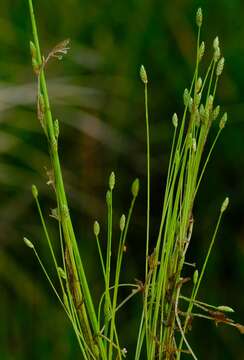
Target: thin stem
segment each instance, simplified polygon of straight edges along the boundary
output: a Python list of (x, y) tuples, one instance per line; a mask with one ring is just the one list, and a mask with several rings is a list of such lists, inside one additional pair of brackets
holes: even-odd
[(148, 265), (149, 247), (150, 227), (150, 134), (149, 125), (148, 104), (148, 96), (147, 83), (145, 83), (144, 94), (145, 92), (145, 111), (146, 129), (147, 149), (147, 219), (146, 240), (146, 267), (145, 276), (147, 279), (148, 271)]

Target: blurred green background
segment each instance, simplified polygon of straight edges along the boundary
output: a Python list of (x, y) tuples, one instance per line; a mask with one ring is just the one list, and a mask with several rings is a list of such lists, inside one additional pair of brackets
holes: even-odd
[[(217, 34), (227, 63), (218, 92), (218, 101), (229, 116), (229, 121), (217, 146), (201, 186), (195, 209), (195, 228), (188, 260), (201, 265), (208, 246), (220, 206), (225, 196), (229, 195), (231, 203), (218, 236), (200, 294), (202, 300), (215, 304), (229, 305), (236, 309), (235, 320), (244, 323), (244, 185), (244, 98), (244, 41), (244, 2), (240, 0), (195, 1), (191, 0), (102, 0), (98, 1), (78, 0), (43, 0), (34, 2), (44, 55), (61, 40), (71, 38), (71, 49), (64, 61), (51, 61), (46, 70), (54, 114), (61, 121), (61, 157), (66, 185), (78, 240), (93, 292), (98, 300), (101, 290), (97, 255), (92, 229), (94, 219), (99, 219), (105, 235), (105, 195), (108, 176), (113, 169), (117, 176), (115, 200), (115, 222), (128, 207), (130, 199), (130, 185), (135, 176), (141, 179), (141, 192), (138, 200), (130, 233), (122, 279), (131, 282), (136, 278), (142, 279), (145, 236), (146, 189), (145, 136), (143, 87), (138, 76), (140, 64), (144, 64), (148, 72), (152, 151), (152, 243), (158, 228), (162, 194), (172, 137), (171, 113), (182, 111), (182, 94), (192, 77), (196, 36), (195, 13), (198, 6), (202, 6), (204, 14), (203, 38), (206, 42), (207, 54), (202, 64), (207, 64), (212, 50), (212, 40)], [(22, 239), (25, 235), (34, 242), (52, 274), (51, 262), (30, 190), (32, 182), (38, 186), (41, 194), (40, 198), (55, 242), (58, 237), (55, 221), (47, 216), (55, 205), (53, 194), (47, 184), (46, 170), (49, 166), (46, 143), (35, 115), (36, 84), (32, 72), (28, 46), (31, 35), (27, 4), (25, 0), (0, 0), (0, 181), (1, 191), (0, 214), (0, 360), (55, 359), (81, 359), (72, 330), (48, 285), (30, 250), (24, 246)], [(190, 340), (200, 359), (244, 359), (243, 337), (233, 328), (215, 325), (203, 320), (194, 322)], [(136, 299), (120, 316), (122, 339), (128, 350), (132, 350), (136, 337), (140, 299)], [(210, 137), (210, 142), (216, 131), (215, 126)], [(127, 359), (134, 359), (130, 352)]]

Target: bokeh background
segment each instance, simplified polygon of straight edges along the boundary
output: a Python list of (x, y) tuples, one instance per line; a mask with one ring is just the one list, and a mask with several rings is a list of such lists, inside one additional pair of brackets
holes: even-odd
[[(160, 0), (101, 0), (97, 1), (79, 0), (43, 0), (34, 2), (44, 55), (62, 39), (70, 38), (72, 46), (68, 56), (62, 61), (53, 61), (48, 65), (47, 76), (54, 114), (61, 121), (61, 142), (60, 149), (65, 181), (80, 248), (92, 289), (98, 301), (101, 289), (96, 248), (92, 232), (93, 221), (97, 218), (103, 224), (102, 231), (106, 233), (105, 193), (109, 174), (114, 169), (117, 178), (115, 198), (115, 233), (119, 216), (128, 209), (130, 198), (130, 186), (133, 178), (140, 177), (141, 189), (129, 235), (122, 279), (130, 282), (142, 278), (145, 237), (146, 189), (145, 135), (143, 87), (138, 76), (140, 64), (144, 64), (148, 71), (152, 154), (152, 243), (155, 239), (159, 222), (162, 194), (172, 136), (171, 113), (182, 111), (182, 93), (192, 77), (196, 36), (195, 13), (198, 6), (202, 6), (204, 14), (203, 38), (206, 42), (207, 52), (203, 65), (207, 64), (211, 54), (213, 39), (217, 34), (227, 63), (218, 92), (218, 101), (229, 116), (229, 121), (217, 146), (200, 189), (195, 209), (195, 228), (188, 260), (201, 265), (208, 246), (220, 206), (226, 195), (230, 197), (231, 205), (226, 214), (214, 248), (200, 294), (202, 300), (215, 304), (231, 305), (236, 311), (235, 320), (244, 323), (244, 185), (244, 98), (244, 41), (244, 2), (240, 0), (201, 0)], [(57, 231), (55, 221), (49, 217), (50, 209), (55, 206), (53, 193), (47, 185), (46, 170), (49, 166), (46, 143), (35, 115), (36, 82), (32, 73), (28, 44), (31, 34), (27, 3), (23, 0), (0, 0), (0, 187), (1, 191), (0, 212), (0, 360), (81, 359), (72, 330), (50, 289), (31, 251), (24, 246), (22, 239), (25, 235), (33, 241), (51, 274), (53, 268), (30, 190), (32, 182), (37, 185), (41, 194), (40, 198), (53, 238), (57, 242)], [(203, 320), (194, 322), (190, 340), (200, 359), (244, 359), (243, 337), (234, 328), (220, 327)], [(120, 318), (122, 338), (129, 351), (135, 342), (140, 301), (134, 299)], [(210, 143), (217, 131), (215, 126), (210, 137)]]

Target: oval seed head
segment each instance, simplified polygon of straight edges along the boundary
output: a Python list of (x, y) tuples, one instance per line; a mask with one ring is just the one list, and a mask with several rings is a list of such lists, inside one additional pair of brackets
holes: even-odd
[(111, 191), (114, 189), (115, 183), (115, 173), (113, 172), (111, 172), (109, 179), (109, 187)]
[(57, 119), (55, 119), (54, 124), (54, 130), (56, 139), (58, 139), (59, 135), (59, 120)]
[(34, 249), (34, 245), (33, 244), (30, 240), (25, 237), (23, 239), (26, 245), (30, 248)]
[(217, 116), (218, 117), (220, 110), (220, 106), (219, 105), (215, 107), (212, 113), (212, 116), (213, 120), (216, 120)]
[(192, 113), (193, 107), (193, 101), (192, 97), (189, 97), (188, 108), (189, 108), (189, 112)]
[(201, 99), (202, 93), (201, 92), (197, 94), (196, 93), (195, 100), (195, 105), (197, 109), (199, 105), (201, 101)]
[(100, 231), (100, 226), (98, 222), (99, 221), (95, 221), (93, 227), (93, 231), (95, 236), (97, 237), (99, 235)]
[(38, 190), (36, 186), (36, 185), (33, 184), (31, 190), (32, 188), (32, 194), (35, 199), (38, 197)]
[(188, 106), (189, 98), (189, 92), (187, 88), (186, 87), (183, 93), (183, 101), (185, 106), (187, 107)]
[(207, 107), (205, 108), (204, 117), (204, 122), (207, 123), (209, 119), (209, 108)]
[(200, 116), (199, 111), (200, 110), (196, 109), (194, 115), (194, 119), (197, 127), (198, 126), (200, 125)]
[(174, 113), (172, 118), (172, 122), (174, 127), (177, 128), (178, 124), (178, 117), (176, 113)]
[(144, 66), (142, 65), (141, 64), (140, 71), (140, 75), (141, 79), (144, 84), (147, 84), (148, 82), (147, 74)]
[(200, 8), (199, 7), (196, 13), (196, 23), (198, 27), (201, 27), (202, 23), (203, 16), (202, 15), (202, 9)]
[(234, 309), (228, 306), (220, 305), (222, 306), (218, 306), (217, 308), (219, 311), (226, 312), (233, 312), (231, 313), (235, 312)]
[(222, 204), (221, 209), (221, 213), (223, 213), (227, 208), (229, 204), (229, 197), (226, 197), (223, 203)]
[(198, 280), (199, 273), (197, 269), (194, 271), (193, 279), (193, 283), (195, 286)]
[(205, 111), (204, 106), (205, 105), (201, 104), (199, 110), (200, 117), (203, 118), (205, 114)]
[(139, 185), (139, 180), (137, 177), (133, 182), (132, 184), (131, 191), (134, 198), (138, 196), (140, 184)]
[(225, 127), (228, 117), (227, 118), (227, 113), (225, 112), (222, 117), (219, 123), (219, 127), (221, 130)]
[(216, 36), (213, 42), (213, 47), (215, 51), (218, 47), (219, 49), (219, 40), (218, 36)]
[(211, 111), (213, 106), (213, 102), (214, 100), (212, 95), (209, 95), (208, 99), (207, 100), (207, 107), (209, 111)]
[(109, 189), (106, 194), (106, 200), (107, 206), (111, 206), (112, 201), (111, 192)]
[(214, 62), (217, 62), (219, 59), (221, 54), (220, 49), (218, 46), (214, 51), (214, 56), (213, 54)]
[(216, 75), (219, 76), (220, 76), (223, 71), (225, 60), (223, 56), (219, 61), (217, 65), (216, 71)]
[(199, 77), (196, 84), (196, 88), (197, 94), (201, 89), (202, 85), (202, 81), (201, 77)]
[(199, 62), (200, 62), (204, 54), (205, 50), (205, 45), (204, 41), (202, 41), (200, 46), (199, 49), (199, 60), (198, 58)]
[(123, 213), (120, 219), (120, 223), (119, 224), (121, 232), (123, 232), (124, 228), (125, 228), (125, 224), (126, 218), (124, 214)]

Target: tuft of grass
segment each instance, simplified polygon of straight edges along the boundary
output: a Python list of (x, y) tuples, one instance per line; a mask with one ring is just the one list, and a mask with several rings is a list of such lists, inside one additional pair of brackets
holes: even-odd
[[(227, 122), (227, 113), (220, 115), (220, 106), (215, 104), (215, 97), (218, 83), (224, 67), (224, 59), (221, 55), (218, 38), (214, 38), (212, 59), (205, 73), (201, 68), (201, 62), (205, 49), (205, 44), (201, 40), (201, 29), (203, 20), (202, 9), (197, 9), (196, 20), (198, 31), (195, 70), (189, 89), (185, 89), (183, 96), (184, 109), (182, 116), (172, 115), (173, 138), (163, 202), (161, 220), (155, 243), (150, 235), (150, 130), (148, 96), (148, 76), (145, 68), (141, 65), (140, 76), (144, 85), (147, 150), (147, 203), (145, 237), (145, 275), (142, 282), (121, 284), (120, 278), (127, 237), (132, 214), (139, 191), (139, 179), (135, 179), (131, 187), (131, 201), (127, 214), (122, 214), (118, 225), (119, 241), (116, 246), (113, 231), (113, 193), (116, 188), (116, 178), (113, 171), (109, 178), (106, 196), (107, 216), (106, 252), (102, 251), (100, 238), (101, 234), (99, 221), (94, 222), (93, 231), (96, 239), (104, 288), (97, 310), (95, 307), (89, 284), (78, 247), (69, 211), (59, 156), (59, 121), (53, 118), (45, 75), (46, 65), (53, 58), (62, 59), (69, 49), (69, 39), (57, 44), (44, 58), (40, 47), (32, 0), (28, 0), (33, 36), (30, 46), (33, 68), (37, 84), (37, 115), (46, 138), (52, 167), (49, 173), (49, 184), (53, 189), (56, 200), (56, 209), (52, 211), (52, 216), (56, 219), (59, 231), (61, 258), (56, 255), (41, 206), (37, 187), (32, 185), (32, 191), (60, 287), (56, 288), (33, 242), (24, 237), (24, 242), (34, 253), (46, 277), (72, 325), (81, 351), (82, 359), (120, 360), (126, 357), (127, 349), (120, 342), (119, 330), (122, 325), (117, 323), (117, 313), (133, 297), (140, 292), (144, 295), (134, 354), (129, 354), (129, 358), (166, 359), (180, 359), (182, 354), (186, 353), (197, 359), (187, 338), (193, 318), (206, 318), (215, 322), (228, 324), (243, 332), (243, 327), (225, 315), (234, 311), (226, 305), (214, 306), (197, 299), (198, 294), (223, 215), (229, 203), (228, 196), (223, 202), (206, 257), (201, 269), (196, 269), (194, 264), (187, 263), (187, 253), (192, 237), (194, 222), (194, 204), (201, 181), (216, 143)], [(205, 159), (203, 157), (206, 142), (213, 124), (218, 121), (219, 125), (215, 138)], [(119, 291), (124, 286), (131, 290), (128, 296), (119, 302)], [(184, 278), (183, 273), (184, 266), (193, 266), (192, 278)], [(191, 281), (192, 290), (190, 297), (184, 295), (185, 285)], [(114, 267), (111, 261), (112, 249), (117, 254)], [(150, 253), (151, 248), (155, 249)]]

